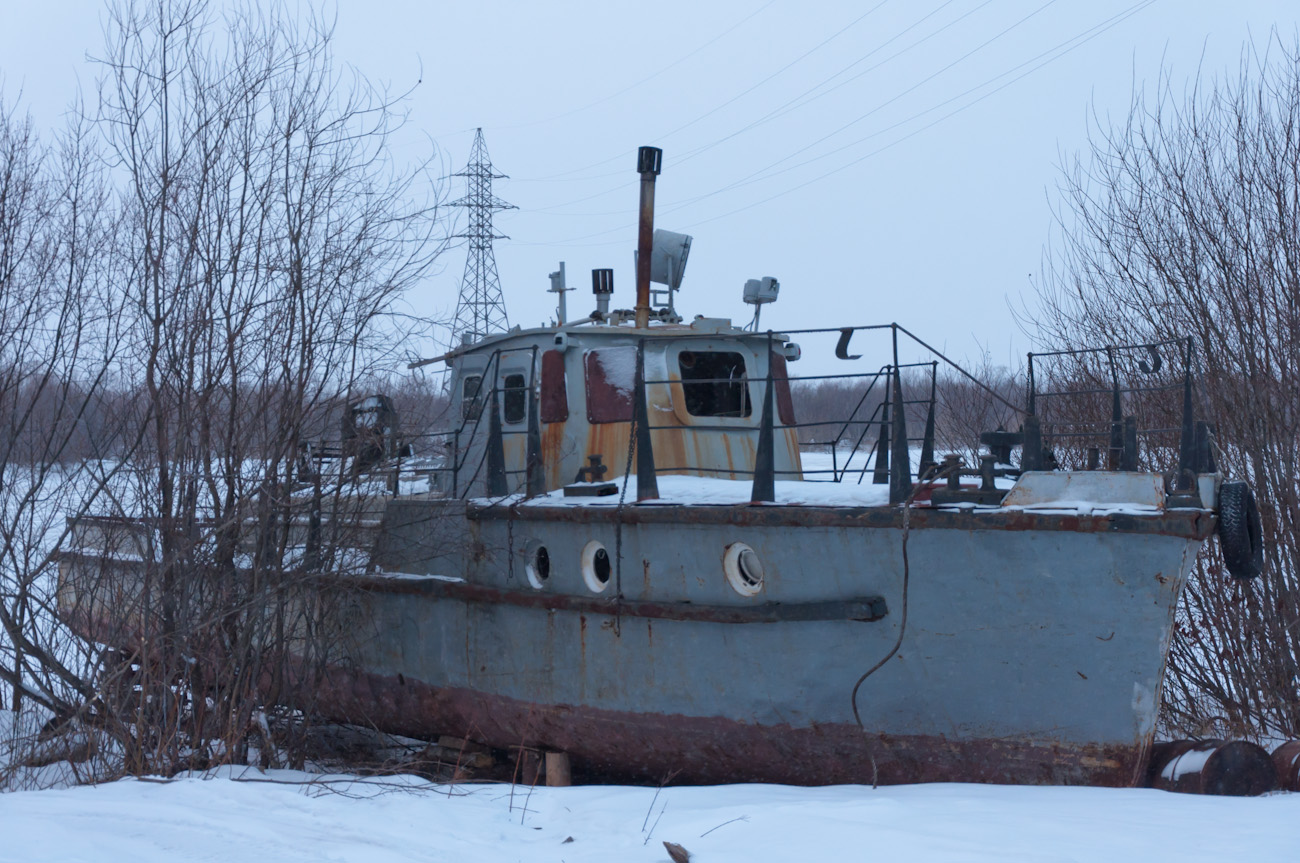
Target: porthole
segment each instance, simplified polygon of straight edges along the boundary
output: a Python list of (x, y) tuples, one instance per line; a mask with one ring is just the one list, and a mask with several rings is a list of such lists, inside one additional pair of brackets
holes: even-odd
[(610, 558), (604, 544), (594, 540), (587, 543), (582, 552), (581, 563), (583, 578), (589, 588), (594, 592), (603, 592), (608, 586), (612, 569)]
[(743, 596), (754, 596), (763, 590), (764, 570), (761, 560), (755, 551), (745, 543), (737, 542), (728, 546), (724, 556), (724, 570), (727, 580), (731, 587)]
[(550, 574), (550, 565), (549, 552), (545, 546), (539, 544), (529, 550), (525, 569), (527, 580), (532, 587), (540, 590), (545, 586)]

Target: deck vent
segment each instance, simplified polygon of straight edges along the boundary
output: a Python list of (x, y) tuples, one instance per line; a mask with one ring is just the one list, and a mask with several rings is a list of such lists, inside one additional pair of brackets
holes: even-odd
[(536, 589), (543, 589), (550, 575), (550, 559), (548, 550), (545, 545), (538, 543), (529, 548), (525, 568), (526, 577), (530, 585)]
[(592, 290), (597, 302), (597, 308), (593, 316), (600, 321), (608, 314), (610, 301), (614, 288), (613, 270), (610, 268), (592, 269)]
[(755, 551), (745, 543), (737, 542), (728, 546), (723, 558), (724, 570), (729, 584), (738, 593), (744, 596), (755, 596), (763, 590), (764, 570), (761, 560)]
[(603, 592), (608, 586), (612, 569), (608, 553), (604, 545), (598, 541), (593, 540), (587, 543), (582, 552), (581, 563), (583, 578), (589, 589), (597, 593)]

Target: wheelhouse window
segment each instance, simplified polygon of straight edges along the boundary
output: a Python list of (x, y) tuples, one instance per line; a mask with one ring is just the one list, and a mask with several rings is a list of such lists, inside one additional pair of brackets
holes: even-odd
[(706, 351), (681, 351), (678, 358), (685, 404), (688, 413), (694, 416), (711, 417), (750, 417), (752, 410), (743, 355), (736, 352)]
[(549, 350), (542, 354), (540, 409), (540, 420), (544, 423), (565, 422), (568, 418), (568, 404), (564, 354), (557, 350)]
[(527, 387), (525, 375), (521, 374), (506, 374), (504, 378), (504, 421), (509, 424), (515, 424), (523, 422), (526, 416), (527, 406)]
[(481, 415), (483, 405), (485, 401), (486, 395), (482, 390), (482, 375), (471, 375), (463, 378), (462, 389), (462, 415), (464, 420), (477, 420)]
[(586, 396), (588, 421), (594, 424), (631, 421), (633, 417), (633, 391), (635, 387), (636, 356), (637, 350), (635, 346), (615, 346), (586, 352), (584, 356)]

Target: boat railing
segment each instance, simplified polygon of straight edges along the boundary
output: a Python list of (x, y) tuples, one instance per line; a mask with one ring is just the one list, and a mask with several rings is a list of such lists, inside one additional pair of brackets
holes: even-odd
[[(638, 350), (634, 417), (637, 457), (638, 498), (647, 499), (657, 496), (657, 474), (687, 472), (748, 477), (753, 481), (752, 499), (757, 502), (774, 501), (776, 479), (787, 478), (827, 482), (864, 481), (869, 473), (872, 483), (890, 485), (890, 500), (900, 503), (911, 493), (914, 478), (920, 480), (935, 475), (935, 409), (939, 367), (947, 365), (1017, 412), (1024, 412), (939, 352), (897, 324), (766, 332), (767, 350), (766, 374), (762, 377), (692, 379), (691, 384), (743, 384), (747, 393), (755, 385), (761, 401), (760, 422), (742, 431), (758, 436), (753, 467), (737, 465), (655, 464), (651, 433), (688, 435), (704, 434), (737, 435), (736, 425), (695, 422), (685, 425), (650, 422), (645, 408), (647, 386), (683, 387), (681, 378), (645, 379), (644, 338)], [(797, 352), (793, 337), (827, 334), (837, 337), (833, 355), (839, 361), (859, 361), (862, 355), (850, 353), (853, 337), (859, 333), (888, 335), (893, 361), (873, 370), (830, 374), (791, 375), (784, 360), (787, 352)], [(792, 384), (850, 383), (850, 405), (845, 415), (830, 419), (797, 420), (792, 409)], [(806, 430), (827, 431), (827, 435), (803, 443), (828, 447), (832, 461), (829, 468), (776, 467), (775, 444), (778, 433), (797, 443)], [(929, 359), (904, 363), (900, 357), (900, 339), (912, 342), (930, 355)], [(683, 338), (716, 339), (716, 333), (683, 334)], [(912, 451), (919, 446), (920, 462), (913, 468)], [(923, 433), (909, 435), (909, 428), (916, 429), (921, 418)], [(690, 452), (689, 447), (672, 447), (677, 452)], [(786, 401), (783, 409), (777, 410), (777, 401)]]
[[(923, 397), (903, 398), (903, 409), (909, 413), (923, 412), (929, 421), (935, 408), (935, 380), (937, 361), (884, 365), (875, 371), (840, 374), (792, 375), (775, 372), (773, 378), (778, 400), (791, 398), (790, 411), (778, 409), (773, 420), (775, 432), (794, 432), (802, 447), (826, 448), (832, 461), (830, 467), (774, 468), (776, 478), (797, 478), (805, 481), (842, 482), (855, 476), (860, 484), (870, 470), (876, 484), (888, 484), (890, 412), (893, 405), (886, 392), (896, 372), (904, 376), (904, 392), (924, 383), (926, 392)], [(860, 388), (847, 414), (833, 419), (798, 420), (795, 415), (789, 384), (815, 382), (848, 382)], [(647, 429), (666, 435), (737, 435), (737, 426), (695, 421), (688, 425), (651, 422)], [(732, 463), (711, 465), (696, 463), (655, 465), (660, 474), (689, 473), (753, 476), (756, 470)], [(744, 377), (692, 378), (689, 385), (741, 386), (746, 393), (754, 386), (765, 387), (768, 379)], [(928, 435), (908, 437), (909, 448), (917, 444), (926, 453), (934, 454), (933, 421), (927, 422)], [(680, 378), (648, 379), (644, 385), (678, 387), (685, 385)], [(921, 380), (908, 380), (910, 369), (929, 373)], [(804, 431), (829, 432), (803, 439)], [(697, 448), (677, 447), (675, 451), (684, 454)]]
[[(748, 394), (757, 385), (763, 401), (763, 418), (757, 428), (739, 429), (734, 425), (696, 421), (688, 425), (652, 424), (646, 414), (646, 386), (683, 386), (681, 378), (645, 379), (644, 364), (645, 338), (638, 342), (633, 418), (640, 483), (648, 489), (655, 483), (647, 474), (690, 473), (748, 477), (760, 481), (766, 476), (827, 482), (864, 481), (869, 473), (874, 483), (902, 487), (911, 471), (910, 448), (920, 446), (922, 456), (918, 477), (933, 467), (935, 382), (940, 360), (890, 363), (873, 370), (831, 374), (790, 375), (783, 362), (779, 374), (773, 367), (774, 350), (796, 335), (830, 333), (838, 337), (834, 355), (848, 362), (861, 358), (847, 352), (855, 332), (890, 333), (896, 360), (899, 334), (916, 339), (901, 326), (887, 325), (767, 333), (768, 351), (767, 373), (764, 377), (692, 378), (690, 385), (740, 384)], [(537, 346), (493, 350), (473, 392), (466, 394), (470, 408), (454, 428), (407, 437), (424, 455), (421, 464), (403, 464), (400, 457), (390, 466), (389, 484), (394, 494), (400, 489), (399, 474), (429, 477), (439, 490), (453, 497), (466, 497), (483, 476), (483, 490), (492, 498), (522, 490), (530, 496), (545, 492), (535, 363)], [(732, 435), (757, 432), (760, 447), (756, 465), (655, 464), (648, 433)], [(861, 387), (847, 416), (827, 420), (783, 421), (769, 404), (779, 386), (788, 394), (791, 383), (849, 381)], [(777, 470), (762, 445), (766, 435), (817, 429), (830, 430), (828, 435), (805, 443), (830, 448), (831, 468)], [(501, 382), (501, 362), (506, 353), (530, 353), (528, 384), (522, 389), (527, 405), (527, 421), (523, 428), (510, 428), (501, 422), (501, 400), (508, 395)], [(507, 468), (504, 448), (511, 436), (526, 436), (524, 467)], [(908, 436), (908, 413), (924, 413), (924, 434)], [(717, 340), (717, 333), (674, 333), (675, 340)], [(905, 399), (904, 391), (921, 386), (929, 392)], [(485, 443), (481, 448), (472, 445), (477, 439)]]
[(1193, 340), (1189, 337), (1092, 348), (1028, 353), (1026, 371), (1026, 404), (1041, 430), (1045, 451), (1052, 455), (1050, 466), (1132, 471), (1144, 468), (1168, 473), (1174, 490), (1190, 491), (1196, 474), (1215, 471), (1214, 445), (1211, 425), (1195, 419), (1195, 353)]
[[(466, 497), (481, 475), (485, 475), (487, 495), (503, 496), (523, 484), (531, 495), (540, 494), (544, 489), (537, 383), (537, 345), (529, 345), (516, 348), (498, 348), (492, 351), (472, 393), (467, 393), (469, 407), (463, 409), (460, 423), (451, 429), (424, 433), (419, 439), (441, 454), (440, 463), (422, 466), (413, 471), (417, 475), (428, 476), (433, 484), (454, 498)], [(501, 364), (504, 357), (516, 354), (528, 354), (526, 384), (522, 387), (505, 387), (501, 379)], [(506, 463), (504, 441), (518, 436), (525, 436), (527, 457), (523, 468), (509, 468)], [(518, 397), (522, 398), (525, 422), (522, 428), (507, 428), (502, 421), (502, 401)], [(482, 432), (487, 443), (481, 450), (471, 445)]]
[[(542, 480), (540, 450), (540, 431), (536, 393), (536, 356), (539, 348), (531, 346), (493, 349), (472, 387), (463, 394), (460, 420), (446, 429), (400, 434), (400, 445), (394, 447), (392, 455), (372, 468), (362, 469), (355, 455), (345, 444), (313, 443), (314, 456), (339, 460), (338, 482), (359, 479), (361, 473), (382, 478), (389, 494), (401, 493), (403, 478), (428, 481), (428, 486), (455, 499), (466, 497), (481, 476), (485, 476), (488, 495), (505, 496), (513, 486), (527, 485), (531, 493), (540, 493)], [(528, 354), (526, 383), (521, 387), (504, 387), (500, 365), (505, 357), (518, 354)], [(506, 466), (503, 441), (518, 436), (526, 436), (529, 459), (524, 468), (512, 469)], [(522, 428), (506, 428), (502, 422), (502, 399), (521, 398), (527, 421)], [(307, 474), (307, 478), (320, 484), (322, 471)], [(488, 443), (480, 448), (471, 445), (479, 439)], [(522, 476), (526, 478), (524, 483), (509, 481)]]
[[(691, 379), (690, 385), (739, 384), (747, 395), (756, 390), (762, 407), (757, 427), (701, 421), (675, 425), (649, 422), (646, 386), (683, 387), (681, 378), (645, 379), (645, 338), (638, 340), (632, 423), (639, 499), (656, 497), (658, 474), (689, 473), (747, 477), (753, 481), (755, 501), (772, 500), (777, 477), (826, 482), (866, 481), (890, 486), (890, 499), (903, 500), (911, 490), (913, 477), (921, 479), (934, 472), (936, 384), (939, 367), (945, 364), (986, 390), (987, 386), (900, 325), (879, 325), (766, 332), (767, 350), (766, 373), (760, 377)], [(493, 498), (523, 490), (530, 497), (544, 492), (535, 346), (494, 350), (464, 402), (470, 405), (454, 428), (405, 438), (423, 453), (421, 463), (403, 463), (400, 456), (388, 467), (391, 492), (400, 491), (400, 474), (426, 476), (443, 494), (463, 498), (480, 488)], [(839, 361), (856, 362), (862, 355), (850, 353), (854, 337), (861, 333), (889, 336), (893, 362), (870, 370), (830, 374), (790, 375), (782, 353), (796, 336), (834, 335), (834, 355)], [(660, 435), (757, 435), (756, 458), (752, 464), (656, 464), (650, 432)], [(801, 420), (776, 408), (776, 398), (789, 399), (791, 384), (845, 381), (856, 387), (851, 408), (840, 418)], [(528, 382), (520, 395), (526, 402), (527, 421), (521, 429), (502, 424), (501, 401), (511, 394), (501, 385), (501, 362), (506, 353), (529, 353)], [(828, 432), (803, 442), (829, 448), (832, 466), (807, 469), (775, 468), (774, 443), (776, 433), (798, 435), (811, 430)], [(526, 440), (523, 467), (507, 468), (506, 441), (521, 434)], [(934, 357), (922, 361), (900, 362), (899, 338), (913, 342)], [(717, 341), (717, 333), (674, 333), (675, 340)], [(910, 452), (919, 446), (921, 460), (914, 471)], [(921, 421), (922, 433), (908, 435)], [(991, 397), (1006, 402), (998, 393), (988, 390)]]
[[(1025, 405), (1017, 405), (899, 324), (885, 325), (749, 333), (768, 342), (765, 374), (707, 378), (646, 378), (646, 337), (637, 342), (631, 432), (640, 500), (657, 496), (658, 474), (690, 473), (751, 479), (754, 501), (773, 501), (775, 480), (794, 478), (809, 481), (888, 484), (892, 501), (906, 500), (917, 482), (933, 478), (938, 469), (935, 458), (936, 394), (941, 366), (961, 376), (1022, 418), (1019, 429), (981, 435), (991, 452), (981, 457), (980, 471), (963, 470), (964, 474), (1049, 469), (1062, 465), (1100, 469), (1125, 470), (1139, 470), (1139, 437), (1145, 445), (1146, 463), (1178, 453), (1178, 468), (1171, 484), (1188, 490), (1196, 473), (1214, 469), (1209, 425), (1192, 420), (1192, 343), (1186, 339), (1079, 350), (1030, 353), (1027, 364)], [(422, 453), (421, 462), (391, 464), (390, 487), (397, 493), (400, 473), (424, 475), (440, 493), (459, 498), (482, 491), (493, 498), (521, 491), (531, 497), (545, 492), (539, 413), (537, 346), (494, 349), (464, 400), (460, 421), (451, 429), (413, 437)], [(713, 421), (706, 416), (688, 422), (650, 421), (646, 388), (679, 388), (689, 385), (740, 386), (744, 395), (737, 411)], [(863, 358), (851, 350), (855, 336), (862, 333), (888, 336), (892, 362), (866, 371), (791, 375), (785, 358), (798, 353), (795, 337), (832, 335), (835, 360), (853, 362)], [(753, 464), (655, 461), (654, 439), (670, 435), (743, 435), (757, 442)], [(831, 418), (796, 419), (790, 387), (827, 382), (849, 383), (844, 415)], [(831, 466), (776, 465), (776, 435), (794, 443), (828, 447)], [(527, 382), (504, 388), (501, 367), (504, 355), (526, 353)], [(506, 442), (524, 436), (525, 459), (506, 464)], [(676, 340), (718, 341), (719, 333), (673, 333)], [(1009, 466), (1011, 445), (1023, 446), (1019, 467)], [(930, 357), (906, 362), (902, 352), (918, 348)], [(502, 400), (516, 419), (503, 424)], [(670, 446), (676, 454), (694, 452), (696, 447)], [(759, 422), (736, 423), (756, 412)]]

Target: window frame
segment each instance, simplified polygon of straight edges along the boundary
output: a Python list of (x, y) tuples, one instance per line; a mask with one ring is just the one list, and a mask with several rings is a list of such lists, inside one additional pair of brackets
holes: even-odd
[[(687, 426), (718, 426), (739, 428), (756, 428), (761, 420), (762, 390), (763, 378), (755, 378), (750, 371), (757, 367), (759, 358), (749, 346), (742, 342), (727, 340), (702, 339), (678, 341), (666, 347), (664, 356), (672, 383), (670, 389), (673, 412), (680, 423)], [(686, 405), (686, 390), (680, 374), (681, 353), (734, 353), (739, 355), (745, 367), (747, 388), (750, 411), (747, 416), (696, 415), (689, 412)]]
[[(487, 398), (490, 387), (485, 387), (486, 369), (475, 368), (462, 370), (460, 377), (460, 414), (462, 422), (476, 422), (480, 421), (488, 400)], [(471, 397), (468, 393), (468, 386), (473, 379), (478, 381), (478, 388), (476, 394)]]
[[(636, 351), (636, 345), (614, 343), (586, 349), (583, 353), (582, 363), (587, 422), (592, 425), (615, 423), (631, 423), (635, 412), (635, 391), (626, 393), (607, 379), (604, 374), (604, 365), (599, 358), (602, 353), (617, 351)], [(592, 372), (597, 365), (602, 370), (598, 376)]]
[[(529, 387), (529, 374), (523, 369), (503, 369), (501, 376), (502, 410), (502, 418), (504, 423), (510, 425), (518, 425), (527, 422)], [(518, 407), (518, 414), (517, 418), (512, 419), (512, 407)], [(510, 382), (512, 378), (518, 378), (521, 383), (513, 387)]]

